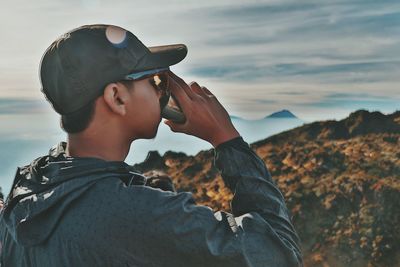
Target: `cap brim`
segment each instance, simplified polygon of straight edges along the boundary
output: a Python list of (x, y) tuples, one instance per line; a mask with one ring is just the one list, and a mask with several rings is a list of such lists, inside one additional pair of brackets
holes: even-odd
[(175, 44), (171, 45), (159, 46), (152, 47), (148, 47), (150, 53), (147, 54), (141, 59), (139, 63), (135, 68), (137, 70), (146, 70), (150, 69), (168, 67), (172, 65), (176, 64), (183, 60), (186, 56), (188, 51), (186, 46), (183, 44)]

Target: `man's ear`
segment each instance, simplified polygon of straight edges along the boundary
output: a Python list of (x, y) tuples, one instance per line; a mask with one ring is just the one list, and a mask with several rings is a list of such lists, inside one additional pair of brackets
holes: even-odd
[(129, 93), (128, 93), (126, 88), (120, 84), (115, 83), (111, 83), (106, 86), (104, 90), (103, 97), (105, 102), (112, 111), (120, 115), (124, 116), (127, 112), (126, 107), (127, 102), (128, 104), (129, 98)]

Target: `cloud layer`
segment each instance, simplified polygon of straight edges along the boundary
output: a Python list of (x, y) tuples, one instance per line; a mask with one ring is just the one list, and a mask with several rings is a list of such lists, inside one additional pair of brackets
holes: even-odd
[(44, 100), (42, 100), (18, 98), (3, 97), (1, 98), (0, 99), (0, 115), (24, 114), (42, 113), (47, 112), (48, 112), (48, 107), (44, 104), (46, 104)]
[[(183, 62), (171, 69), (188, 81), (196, 80), (213, 91), (230, 112), (246, 117), (259, 118), (279, 109), (286, 108), (309, 120), (328, 118), (340, 118), (359, 108), (390, 112), (400, 108), (398, 86), (400, 79), (400, 1), (374, 1), (370, 0), (330, 1), (326, 3), (319, 1), (213, 1), (192, 2), (169, 1), (167, 6), (164, 1), (119, 1), (115, 3), (99, 0), (45, 1), (20, 5), (18, 1), (7, 3), (0, 13), (0, 22), (8, 21), (9, 27), (0, 29), (4, 42), (1, 50), (0, 75), (1, 87), (0, 98), (12, 98), (24, 96), (38, 98), (40, 85), (37, 70), (41, 55), (52, 40), (68, 30), (83, 24), (96, 23), (107, 23), (119, 25), (130, 30), (148, 46), (175, 43), (186, 43), (189, 48), (189, 54)], [(30, 30), (26, 32), (26, 25), (30, 25)], [(338, 98), (339, 93), (347, 96)]]

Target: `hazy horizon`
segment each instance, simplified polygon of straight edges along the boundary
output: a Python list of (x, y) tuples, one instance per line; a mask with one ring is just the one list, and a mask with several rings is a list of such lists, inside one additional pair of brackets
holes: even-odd
[[(41, 129), (34, 125), (30, 125), (32, 132), (43, 133), (34, 135), (22, 135), (18, 136), (12, 135), (7, 136), (0, 139), (0, 147), (8, 153), (0, 153), (0, 187), (2, 187), (3, 193), (8, 194), (12, 182), (17, 168), (31, 163), (34, 159), (47, 154), (49, 149), (60, 142), (66, 140), (64, 132), (58, 132), (56, 127)], [(212, 145), (196, 137), (170, 131), (169, 127), (162, 123), (160, 123), (156, 137), (152, 139), (144, 139), (136, 140), (132, 143), (130, 151), (125, 161), (131, 165), (144, 161), (149, 151), (157, 150), (162, 155), (167, 151), (182, 152), (188, 155), (195, 155), (202, 150), (212, 149)], [(246, 142), (251, 143), (266, 138), (271, 135), (302, 125), (305, 122), (296, 118), (269, 118), (262, 121), (251, 121), (240, 119), (231, 119), (235, 126)], [(35, 115), (31, 115), (31, 121), (34, 121)]]
[[(47, 120), (52, 122), (44, 128), (34, 123), (39, 115), (35, 114), (31, 115), (21, 114), (12, 115), (7, 123), (16, 122), (20, 119), (30, 121), (31, 125), (19, 125), (17, 122), (10, 130), (4, 129), (0, 132), (0, 146), (1, 150), (0, 157), (0, 186), (4, 195), (8, 195), (17, 168), (31, 163), (34, 159), (47, 154), (49, 149), (60, 142), (66, 140), (66, 134), (58, 127), (58, 115), (46, 113), (45, 117), (40, 116), (41, 120)], [(212, 149), (212, 145), (196, 137), (170, 131), (169, 127), (160, 122), (157, 136), (152, 139), (144, 139), (136, 140), (132, 143), (130, 151), (125, 161), (129, 164), (139, 163), (144, 161), (149, 151), (157, 150), (162, 155), (167, 151), (182, 152), (188, 155), (195, 155), (202, 150)], [(247, 119), (230, 114), (233, 123), (246, 142), (250, 144), (269, 137), (273, 135), (306, 124), (314, 122), (312, 121), (306, 121), (301, 118), (269, 118)], [(32, 131), (25, 131), (28, 126)], [(19, 133), (11, 134), (12, 130)], [(5, 116), (0, 114), (0, 118)]]

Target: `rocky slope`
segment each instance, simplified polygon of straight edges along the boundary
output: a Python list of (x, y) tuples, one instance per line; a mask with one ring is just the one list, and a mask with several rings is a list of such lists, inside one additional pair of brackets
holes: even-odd
[[(400, 266), (400, 111), (389, 115), (361, 110), (351, 114), (348, 118), (338, 121), (327, 121), (311, 123), (251, 144), (256, 153), (265, 161), (274, 179), (285, 196), (293, 221), (302, 241), (302, 248), (306, 266)], [(145, 162), (134, 166), (144, 172), (156, 169), (167, 173), (173, 180), (178, 191), (192, 191), (198, 204), (208, 205), (216, 210), (229, 210), (229, 202), (233, 195), (224, 185), (222, 179), (213, 164), (214, 150), (200, 151), (196, 156), (187, 156), (183, 153), (167, 152), (162, 156), (155, 152), (150, 152)]]

